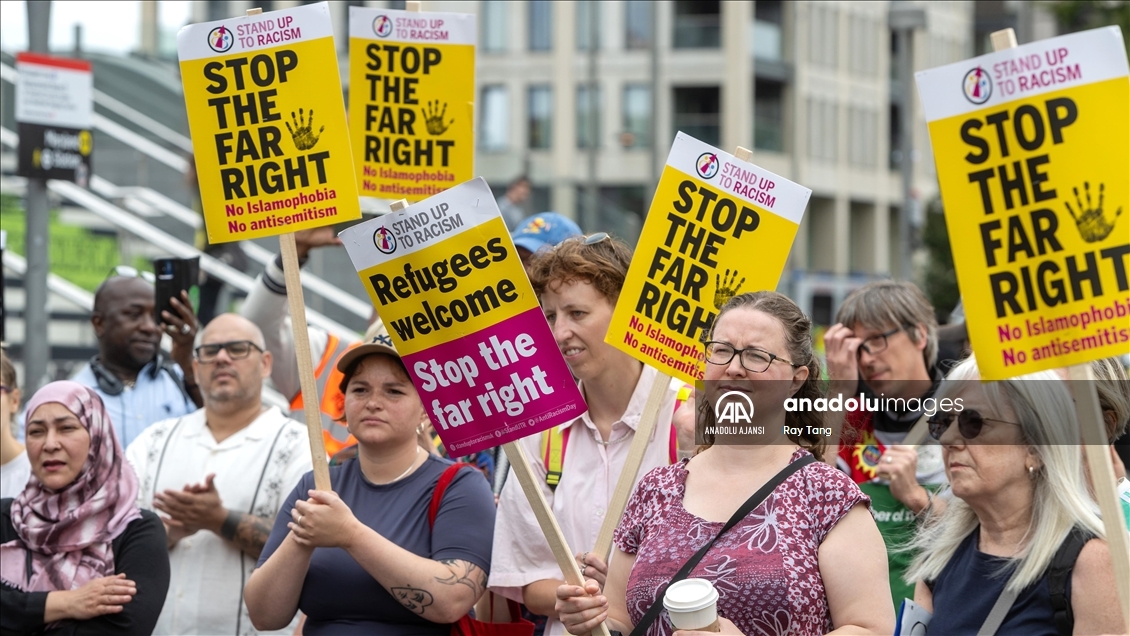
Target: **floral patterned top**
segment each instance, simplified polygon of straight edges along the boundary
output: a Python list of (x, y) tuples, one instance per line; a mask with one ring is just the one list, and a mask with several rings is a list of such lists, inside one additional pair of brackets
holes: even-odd
[[(719, 592), (718, 614), (730, 620), (747, 636), (817, 635), (832, 630), (831, 618), (818, 563), (818, 550), (826, 535), (853, 506), (870, 500), (848, 476), (823, 462), (815, 462), (794, 473), (737, 525), (718, 540), (688, 577), (709, 579)], [(626, 594), (628, 614), (634, 624), (640, 621), (659, 594), (686, 561), (726, 524), (706, 521), (689, 513), (683, 506), (687, 473), (685, 460), (677, 464), (656, 468), (645, 476), (633, 493), (613, 538), (620, 549), (638, 557), (628, 579)], [(665, 609), (647, 632), (648, 636), (671, 635), (674, 630)], [(791, 456), (791, 463), (810, 453), (800, 448)]]

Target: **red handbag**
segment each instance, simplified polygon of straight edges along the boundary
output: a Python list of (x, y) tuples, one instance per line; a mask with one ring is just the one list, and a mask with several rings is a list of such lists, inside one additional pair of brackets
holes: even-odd
[[(506, 599), (512, 622), (506, 623), (487, 622), (475, 619), (469, 613), (451, 625), (451, 636), (533, 636), (535, 624), (521, 617), (520, 605), (511, 599)], [(439, 479), (430, 504), (428, 514), (429, 528), (433, 528), (444, 493), (451, 482), (462, 468), (466, 467), (477, 471), (475, 467), (466, 463), (456, 463), (446, 469)], [(491, 618), (493, 622), (493, 593), (491, 593)]]

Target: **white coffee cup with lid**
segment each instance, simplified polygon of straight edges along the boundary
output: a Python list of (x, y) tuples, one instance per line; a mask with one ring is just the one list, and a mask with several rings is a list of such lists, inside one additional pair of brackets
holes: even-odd
[(672, 584), (668, 587), (664, 596), (663, 603), (675, 628), (681, 630), (719, 631), (717, 608), (718, 592), (709, 580), (697, 578), (689, 578)]

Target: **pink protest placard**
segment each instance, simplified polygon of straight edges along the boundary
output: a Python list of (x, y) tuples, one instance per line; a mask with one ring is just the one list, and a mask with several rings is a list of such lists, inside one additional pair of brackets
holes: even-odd
[(466, 455), (532, 435), (574, 419), (587, 409), (539, 306), (488, 185), (481, 178), (472, 180), (407, 208), (349, 228), (340, 234), (358, 273), (407, 368), (433, 424), (450, 455)]

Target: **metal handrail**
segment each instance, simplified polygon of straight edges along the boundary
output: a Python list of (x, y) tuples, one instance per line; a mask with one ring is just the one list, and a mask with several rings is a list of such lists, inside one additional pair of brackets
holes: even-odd
[(155, 135), (187, 152), (193, 152), (193, 147), (190, 138), (170, 128), (100, 90), (94, 89), (94, 102), (102, 106), (124, 118), (133, 122)]
[[(203, 225), (200, 215), (161, 193), (149, 188), (116, 186), (101, 178), (98, 183), (92, 178), (91, 189), (104, 197), (113, 198), (123, 196), (133, 196), (156, 209), (199, 230)], [(369, 319), (373, 309), (371, 304), (343, 291), (329, 282), (309, 272), (301, 272), (301, 279), (303, 287), (334, 303), (360, 318)], [(263, 265), (275, 260), (275, 254), (250, 241), (242, 241), (240, 246), (249, 258)]]
[[(48, 273), (48, 290), (86, 311), (93, 311), (94, 298), (93, 294), (54, 274)], [(4, 250), (3, 257), (3, 265), (18, 275), (22, 276), (26, 274), (26, 259), (10, 250)], [(279, 392), (265, 385), (262, 390), (262, 400), (271, 405), (277, 406), (285, 412), (289, 411), (289, 400)], [(162, 347), (167, 349), (165, 343), (169, 340), (162, 338)]]
[[(137, 217), (81, 187), (69, 182), (54, 180), (48, 180), (48, 189), (77, 203), (86, 209), (109, 221), (115, 226), (149, 242), (175, 256), (183, 258), (199, 257), (202, 270), (245, 292), (250, 292), (255, 281), (245, 274), (206, 254), (145, 222), (140, 222)], [(349, 343), (359, 340), (357, 333), (345, 326), (307, 307), (307, 319), (309, 323), (333, 333)], [(0, 143), (15, 146), (18, 142), (18, 134), (0, 126)]]
[[(93, 294), (53, 273), (48, 273), (48, 290), (52, 292), (86, 311), (92, 311), (94, 302)], [(26, 272), (26, 259), (10, 250), (3, 250), (3, 265), (22, 277)]]
[[(124, 230), (175, 256), (183, 258), (199, 257), (202, 270), (245, 292), (250, 292), (255, 281), (249, 276), (146, 223), (139, 223), (137, 217), (85, 189), (70, 182), (49, 179), (47, 183), (49, 190), (74, 202)], [(358, 334), (351, 329), (307, 307), (307, 319), (309, 323), (333, 333), (349, 343), (359, 340)]]
[[(151, 188), (118, 186), (99, 176), (93, 175), (90, 182), (91, 190), (105, 198), (120, 198), (126, 196), (133, 196), (173, 218), (195, 229), (199, 229), (203, 225), (199, 214)], [(308, 272), (301, 272), (301, 280), (304, 287), (343, 308), (353, 314), (367, 320), (371, 317), (372, 305), (344, 291), (325, 280)], [(239, 244), (248, 257), (264, 266), (276, 257), (273, 253), (250, 241), (246, 241)], [(5, 128), (0, 128), (0, 143), (14, 147), (18, 146), (18, 133)], [(151, 145), (157, 146), (130, 131), (123, 129), (128, 133)]]
[[(94, 128), (100, 130), (121, 142), (182, 173), (188, 172), (189, 163), (184, 157), (163, 147), (98, 113), (93, 113), (92, 121)], [(136, 114), (166, 130), (149, 129), (154, 135), (164, 138), (169, 137), (168, 133), (172, 133), (188, 144), (186, 149), (191, 150), (191, 141), (179, 134), (140, 113)], [(18, 71), (9, 65), (0, 63), (0, 79), (15, 85), (18, 80)], [(96, 91), (95, 103), (103, 102), (96, 95), (102, 91)], [(171, 142), (183, 148), (182, 141)], [(114, 111), (114, 106), (101, 103), (106, 107)], [(111, 97), (115, 104), (122, 104)], [(138, 123), (146, 123), (138, 119)]]

